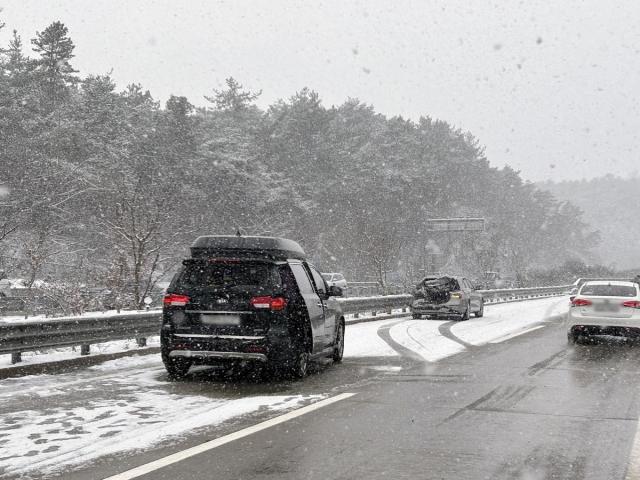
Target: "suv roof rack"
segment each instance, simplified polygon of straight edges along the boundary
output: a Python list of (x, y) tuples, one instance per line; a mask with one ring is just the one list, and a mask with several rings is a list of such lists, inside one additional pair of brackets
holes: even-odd
[(214, 256), (247, 256), (247, 254), (256, 257), (261, 257), (273, 259), (288, 259), (290, 258), (304, 260), (306, 256), (304, 251), (298, 243), (292, 240), (278, 237), (246, 236), (236, 236), (211, 235), (209, 236), (200, 236), (194, 241), (191, 247), (191, 254), (193, 258), (200, 258)]

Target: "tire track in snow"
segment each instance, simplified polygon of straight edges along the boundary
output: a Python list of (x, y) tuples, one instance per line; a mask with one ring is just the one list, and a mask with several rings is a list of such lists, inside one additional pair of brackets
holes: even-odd
[(450, 321), (440, 325), (438, 328), (440, 334), (446, 338), (455, 342), (459, 344), (468, 349), (478, 348), (474, 345), (466, 342), (455, 335), (450, 329), (459, 322), (454, 321)]
[[(401, 357), (409, 359), (416, 362), (422, 363), (426, 360), (415, 352), (405, 347), (394, 340), (390, 334), (390, 329), (395, 326), (407, 321), (403, 320), (383, 327), (379, 328), (377, 332), (378, 336), (397, 352)], [(404, 327), (407, 329), (407, 335), (409, 335), (408, 330), (409, 326)]]

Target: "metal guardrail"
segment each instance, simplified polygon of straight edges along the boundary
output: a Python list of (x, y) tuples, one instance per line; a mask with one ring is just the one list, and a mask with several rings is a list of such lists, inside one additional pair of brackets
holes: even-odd
[(80, 345), (82, 355), (89, 355), (90, 345), (110, 341), (136, 338), (140, 346), (146, 345), (146, 337), (158, 335), (161, 321), (161, 311), (146, 311), (125, 313), (106, 316), (102, 315), (77, 317), (67, 317), (51, 319), (40, 321), (24, 321), (8, 323), (0, 323), (0, 354), (12, 354), (12, 363), (21, 362), (21, 352)]
[[(105, 315), (53, 318), (40, 321), (33, 320), (8, 323), (0, 323), (0, 354), (12, 354), (12, 363), (21, 362), (21, 352), (81, 345), (80, 355), (89, 355), (90, 345), (110, 341), (136, 338), (140, 346), (146, 345), (146, 338), (159, 334), (161, 323), (161, 310), (154, 310)], [(356, 318), (367, 313), (369, 318), (376, 318), (379, 313), (392, 314), (392, 310), (399, 309), (406, 313), (413, 297), (408, 294), (382, 296), (343, 298), (337, 298), (345, 314), (352, 315)], [(546, 296), (560, 295), (565, 293), (573, 286), (556, 286), (550, 287), (492, 290), (483, 290), (483, 294), (490, 303), (521, 300)]]
[(366, 296), (389, 295), (394, 295), (406, 293), (406, 288), (400, 285), (388, 284), (383, 287), (379, 282), (348, 282), (345, 294), (349, 296)]
[(344, 314), (353, 314), (357, 318), (362, 312), (371, 313), (374, 317), (380, 310), (391, 314), (391, 310), (400, 308), (405, 309), (409, 306), (413, 297), (408, 294), (401, 294), (399, 295), (394, 295), (366, 297), (342, 298), (338, 299)]
[(562, 285), (560, 286), (539, 287), (525, 288), (502, 289), (486, 290), (479, 290), (483, 295), (484, 299), (490, 303), (513, 301), (544, 297), (561, 295), (569, 292), (573, 287), (573, 285)]

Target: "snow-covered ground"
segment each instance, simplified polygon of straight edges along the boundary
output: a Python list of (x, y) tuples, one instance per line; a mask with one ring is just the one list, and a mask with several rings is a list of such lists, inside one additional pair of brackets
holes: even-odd
[(480, 345), (505, 339), (512, 338), (514, 334), (523, 333), (546, 320), (556, 318), (569, 312), (569, 297), (553, 297), (522, 303), (508, 303), (487, 307), (484, 318), (470, 320), (465, 322), (457, 323), (451, 328), (451, 332), (462, 341), (474, 345)]
[(344, 357), (375, 357), (394, 356), (398, 355), (396, 351), (378, 335), (378, 329), (393, 324), (398, 323), (399, 319), (391, 319), (372, 322), (360, 323), (352, 325), (347, 325), (345, 336), (345, 344)]
[[(389, 335), (394, 342), (418, 355), (423, 360), (431, 362), (450, 356), (465, 350), (465, 344), (476, 346), (509, 339), (538, 327), (547, 320), (556, 318), (567, 313), (569, 304), (568, 297), (550, 297), (528, 301), (490, 305), (485, 306), (485, 316), (481, 318), (473, 318), (464, 322), (453, 322), (423, 319), (415, 320), (408, 318), (365, 323), (348, 326), (345, 339), (345, 356), (357, 357), (396, 356), (400, 354), (379, 336), (379, 329), (389, 327)], [(445, 337), (439, 329), (446, 324), (450, 324), (450, 332), (458, 341)]]
[(412, 320), (393, 326), (390, 331), (390, 335), (394, 341), (417, 354), (426, 361), (432, 362), (455, 354), (465, 350), (462, 345), (443, 336), (439, 331), (439, 327), (448, 322), (435, 320)]
[[(323, 398), (323, 395), (251, 395), (238, 398), (202, 394), (178, 393), (166, 379), (161, 362), (156, 354), (123, 358), (88, 369), (84, 378), (78, 378), (75, 374), (43, 375), (4, 380), (0, 385), (0, 411), (10, 411), (0, 414), (0, 474), (22, 474), (35, 470), (40, 475), (54, 472), (68, 466), (85, 463), (100, 456), (129, 451), (141, 450), (207, 426), (218, 425), (236, 417), (262, 411), (274, 411), (287, 410)], [(17, 410), (10, 405), (21, 400), (29, 401), (29, 409)], [(62, 397), (57, 401), (48, 401), (55, 396)], [(74, 389), (82, 389), (81, 394)]]

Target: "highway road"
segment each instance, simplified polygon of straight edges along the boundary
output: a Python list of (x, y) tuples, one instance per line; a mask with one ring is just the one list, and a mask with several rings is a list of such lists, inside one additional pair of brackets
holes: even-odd
[(343, 364), (322, 363), (303, 381), (279, 380), (269, 383), (201, 369), (180, 382), (169, 382), (156, 355), (123, 358), (80, 370), (0, 380), (0, 478), (95, 479), (340, 479), (611, 479), (640, 478), (640, 440), (636, 440), (639, 414), (640, 346), (609, 338), (591, 345), (567, 346), (563, 317), (569, 300), (564, 296), (489, 307), (484, 318), (461, 323), (403, 318), (348, 326), (346, 356)]

